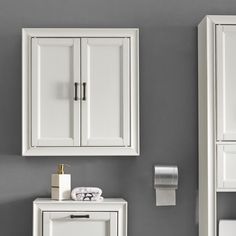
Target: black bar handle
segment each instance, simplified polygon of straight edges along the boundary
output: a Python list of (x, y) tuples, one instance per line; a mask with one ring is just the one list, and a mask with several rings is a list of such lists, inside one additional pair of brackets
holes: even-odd
[(74, 86), (75, 91), (75, 95), (74, 100), (77, 101), (78, 99), (78, 93), (77, 95), (78, 89), (78, 84), (76, 81), (74, 84), (75, 88)]
[(90, 216), (88, 215), (70, 215), (71, 220), (72, 219), (77, 218), (90, 218)]
[(83, 95), (82, 100), (85, 101), (86, 99), (86, 83), (84, 82), (82, 83), (83, 89)]

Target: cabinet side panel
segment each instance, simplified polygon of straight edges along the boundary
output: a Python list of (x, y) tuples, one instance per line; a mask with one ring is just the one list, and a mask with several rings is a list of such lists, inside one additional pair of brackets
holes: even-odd
[(30, 146), (29, 141), (30, 137), (30, 132), (29, 130), (31, 126), (31, 121), (29, 116), (30, 110), (29, 101), (30, 103), (30, 98), (29, 87), (30, 83), (29, 79), (31, 72), (30, 68), (31, 52), (31, 39), (27, 33), (23, 28), (22, 30), (22, 155), (25, 155)]
[(199, 131), (199, 202), (199, 236), (215, 236), (215, 214), (214, 169), (214, 124), (213, 120), (214, 110), (214, 82), (213, 78), (214, 74), (214, 46), (209, 47), (209, 41), (212, 45), (214, 41), (214, 33), (210, 23), (206, 17), (198, 27), (198, 87)]

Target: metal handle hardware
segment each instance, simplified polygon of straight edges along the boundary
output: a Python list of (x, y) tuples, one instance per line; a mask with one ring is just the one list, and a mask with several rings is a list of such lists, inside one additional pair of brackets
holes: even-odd
[(77, 91), (78, 93), (78, 84), (76, 81), (74, 84), (75, 88), (74, 86), (75, 91), (75, 95), (74, 99), (76, 102), (79, 98), (78, 97)]
[(84, 82), (82, 83), (83, 91), (83, 95), (82, 100), (85, 101), (86, 99), (86, 83)]
[(71, 220), (72, 219), (77, 218), (90, 218), (90, 216), (88, 215), (70, 215)]

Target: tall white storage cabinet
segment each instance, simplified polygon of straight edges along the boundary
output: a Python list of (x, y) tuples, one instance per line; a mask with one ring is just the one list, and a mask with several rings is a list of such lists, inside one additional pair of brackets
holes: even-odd
[(23, 135), (22, 152), (24, 156), (38, 155), (139, 155), (139, 86), (138, 55), (138, 29), (23, 29), (23, 82), (22, 86), (23, 108)]
[(48, 199), (36, 199), (33, 204), (33, 236), (75, 236), (79, 235), (86, 236), (127, 236), (127, 202), (122, 199), (108, 199), (98, 202), (89, 202), (67, 201), (55, 201)]
[(236, 16), (206, 16), (199, 25), (198, 30), (198, 53), (199, 75), (199, 236), (218, 236), (218, 222), (219, 218), (217, 210), (217, 202), (220, 192), (236, 192), (236, 65)]

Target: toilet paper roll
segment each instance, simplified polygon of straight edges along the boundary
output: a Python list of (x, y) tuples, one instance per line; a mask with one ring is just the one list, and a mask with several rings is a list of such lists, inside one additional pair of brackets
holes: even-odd
[(164, 189), (158, 188), (160, 189), (156, 189), (156, 206), (175, 206), (176, 204), (176, 191), (172, 189), (162, 188)]

